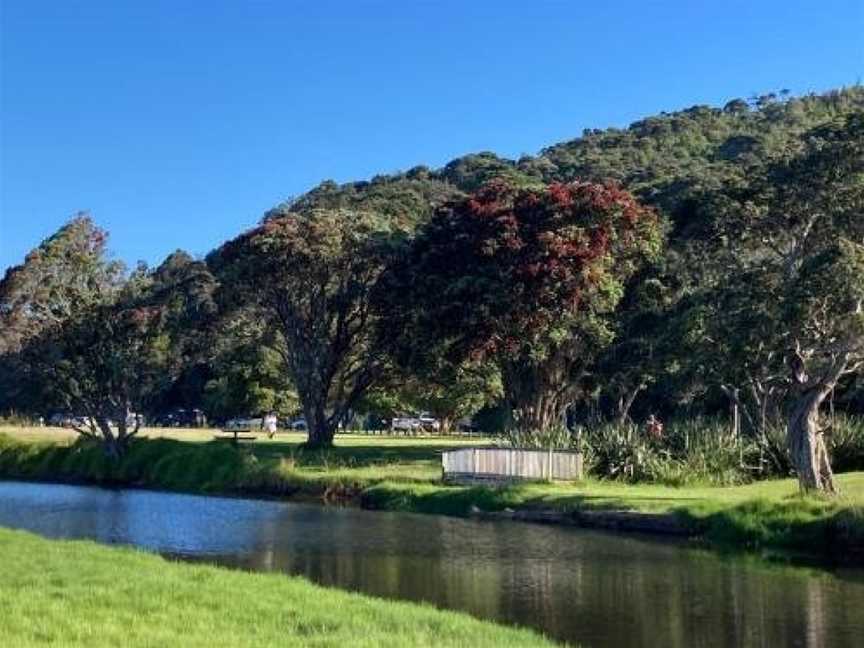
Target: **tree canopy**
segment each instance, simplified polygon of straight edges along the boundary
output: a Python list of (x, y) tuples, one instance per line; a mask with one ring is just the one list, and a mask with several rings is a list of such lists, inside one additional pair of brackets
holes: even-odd
[(380, 377), (386, 366), (386, 358), (375, 349), (377, 316), (370, 297), (387, 260), (393, 231), (387, 222), (368, 213), (318, 209), (307, 212), (292, 211), (268, 217), (263, 224), (223, 246), (212, 261), (219, 266), (227, 297), (247, 306), (253, 304), (282, 337), (278, 348), (284, 359), (284, 365), (297, 391), (309, 428), (309, 445), (330, 445), (337, 427), (352, 407)]
[(652, 211), (644, 208), (628, 193), (614, 185), (585, 183), (553, 184), (543, 188), (515, 188), (500, 180), (485, 185), (474, 196), (454, 201), (439, 209), (430, 221), (419, 230), (407, 254), (388, 273), (387, 293), (394, 299), (389, 306), (391, 328), (430, 334), (414, 339), (414, 345), (431, 345), (453, 361), (494, 362), (500, 368), (505, 395), (524, 430), (543, 430), (556, 423), (579, 389), (581, 375), (612, 334), (608, 321), (623, 293), (625, 283), (646, 256), (658, 254), (660, 243), (658, 219)]

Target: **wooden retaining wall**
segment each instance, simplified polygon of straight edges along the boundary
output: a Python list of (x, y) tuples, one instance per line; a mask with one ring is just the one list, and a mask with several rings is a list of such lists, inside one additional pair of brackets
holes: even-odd
[(496, 480), (554, 480), (571, 481), (581, 479), (583, 471), (582, 455), (578, 452), (503, 448), (462, 448), (454, 450), (446, 451), (442, 455), (443, 479), (453, 481)]

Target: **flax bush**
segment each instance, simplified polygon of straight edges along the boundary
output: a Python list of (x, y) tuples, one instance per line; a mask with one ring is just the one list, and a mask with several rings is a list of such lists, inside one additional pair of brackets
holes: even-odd
[(584, 449), (586, 465), (594, 476), (636, 482), (655, 482), (673, 485), (702, 483), (718, 485), (733, 485), (747, 482), (770, 473), (764, 450), (755, 440), (731, 434), (725, 422), (713, 419), (694, 418), (667, 423), (661, 438), (652, 440), (642, 429), (631, 424), (623, 425), (610, 423), (590, 428), (584, 434)]

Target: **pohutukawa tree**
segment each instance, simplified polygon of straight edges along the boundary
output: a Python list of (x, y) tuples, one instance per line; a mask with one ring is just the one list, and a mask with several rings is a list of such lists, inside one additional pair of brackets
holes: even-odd
[(42, 413), (48, 404), (41, 394), (40, 385), (22, 352), (34, 341), (54, 330), (61, 330), (66, 322), (87, 310), (114, 298), (123, 280), (124, 267), (109, 258), (106, 251), (107, 233), (95, 225), (88, 215), (79, 213), (27, 255), (23, 263), (8, 269), (0, 284), (0, 408), (14, 402), (15, 407)]
[(82, 436), (99, 442), (111, 458), (118, 459), (125, 453), (139, 429), (141, 407), (157, 386), (167, 380), (164, 351), (166, 339), (162, 335), (163, 314), (159, 308), (129, 301), (98, 305), (79, 313), (65, 321), (62, 327), (47, 330), (29, 345), (24, 353), (29, 368), (44, 386), (42, 392), (47, 400), (85, 418), (73, 426)]
[[(190, 345), (184, 330), (199, 324), (212, 310), (213, 280), (203, 263), (193, 261), (181, 253), (176, 253), (154, 272), (142, 267), (121, 280), (115, 279), (100, 288), (94, 286), (87, 302), (79, 303), (61, 318), (46, 323), (36, 336), (30, 337), (21, 351), (22, 366), (41, 399), (40, 407), (55, 406), (84, 419), (76, 420), (75, 429), (84, 437), (99, 442), (110, 457), (117, 459), (125, 453), (139, 429), (142, 411), (172, 384), (183, 371), (190, 358)], [(61, 290), (51, 298), (60, 302), (70, 297)]]
[(122, 456), (137, 431), (140, 420), (136, 415), (180, 374), (192, 354), (187, 331), (212, 313), (214, 283), (205, 265), (177, 252), (153, 273), (143, 266), (128, 276), (121, 263), (111, 260), (106, 250), (108, 234), (81, 213), (27, 255), (24, 263), (9, 270), (0, 285), (0, 381), (13, 383), (19, 392), (17, 402), (36, 414), (56, 407), (75, 416), (80, 435), (98, 441), (112, 458)]
[(268, 216), (263, 224), (228, 243), (211, 260), (220, 269), (226, 293), (245, 307), (255, 307), (281, 334), (280, 351), (301, 403), (308, 425), (308, 446), (331, 446), (338, 425), (363, 395), (380, 378), (387, 360), (375, 347), (377, 316), (369, 299), (389, 255), (391, 234), (386, 222), (370, 214), (340, 210), (313, 210), (302, 213), (290, 212)]
[(627, 282), (646, 257), (658, 253), (662, 239), (657, 215), (616, 185), (587, 183), (555, 184), (540, 188), (517, 188), (496, 180), (474, 195), (446, 205), (420, 230), (405, 257), (388, 274), (388, 290), (391, 298), (390, 326), (429, 331), (426, 338), (453, 361), (495, 362), (500, 369), (504, 396), (513, 414), (514, 426), (527, 437), (541, 435), (562, 421), (565, 408), (580, 395), (580, 382), (599, 350), (612, 339), (610, 320)]
[(55, 233), (28, 254), (23, 264), (9, 268), (0, 282), (0, 353), (13, 352), (46, 328), (61, 324), (77, 312), (98, 303), (113, 295), (121, 284), (124, 270), (122, 264), (109, 259), (106, 252), (107, 232), (96, 226), (87, 214), (79, 213)]
[(791, 458), (796, 469), (801, 487), (806, 490), (836, 491), (825, 434), (831, 428), (820, 421), (820, 407), (845, 375), (853, 374), (864, 368), (864, 245), (840, 238), (837, 243), (811, 259), (802, 267), (801, 276), (793, 288), (787, 314), (788, 320), (797, 324), (794, 333), (794, 349), (789, 357), (789, 366), (795, 397), (788, 423), (787, 436)]
[(863, 357), (862, 308), (864, 297), (864, 119), (859, 115), (806, 132), (797, 145), (763, 168), (753, 170), (744, 187), (733, 193), (730, 214), (722, 224), (731, 242), (729, 271), (741, 279), (729, 284), (739, 293), (734, 300), (748, 306), (728, 320), (725, 344), (732, 352), (723, 357), (758, 359), (755, 375), (766, 377), (754, 383), (763, 391), (766, 384), (784, 395), (787, 402), (787, 442), (790, 458), (803, 490), (836, 491), (825, 436), (829, 429), (820, 416), (820, 408), (844, 376), (861, 370)]

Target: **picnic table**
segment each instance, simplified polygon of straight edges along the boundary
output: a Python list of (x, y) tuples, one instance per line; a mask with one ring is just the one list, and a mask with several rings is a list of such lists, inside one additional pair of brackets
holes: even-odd
[(240, 427), (226, 430), (222, 430), (218, 433), (214, 435), (214, 439), (219, 440), (227, 440), (236, 446), (242, 441), (254, 442), (257, 438), (252, 432), (251, 428), (238, 428)]

